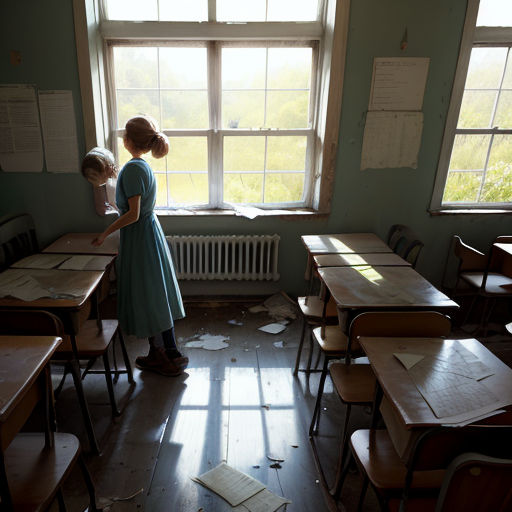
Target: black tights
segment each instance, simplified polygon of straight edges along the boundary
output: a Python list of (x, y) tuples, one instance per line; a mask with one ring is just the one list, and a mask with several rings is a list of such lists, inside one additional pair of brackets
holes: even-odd
[[(182, 355), (177, 348), (174, 330), (174, 327), (167, 330), (162, 332), (160, 336), (161, 336), (163, 342), (163, 346), (168, 356), (172, 359), (178, 357), (182, 357)], [(154, 336), (148, 338), (150, 343), (154, 346), (156, 345)]]

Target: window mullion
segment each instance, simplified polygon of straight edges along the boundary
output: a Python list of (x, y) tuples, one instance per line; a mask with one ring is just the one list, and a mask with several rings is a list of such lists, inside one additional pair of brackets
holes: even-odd
[(216, 15), (216, 0), (207, 0), (208, 2), (208, 21), (210, 22), (214, 22), (217, 20)]
[(208, 94), (210, 135), (208, 138), (208, 149), (209, 197), (209, 203), (211, 207), (217, 208), (222, 204), (223, 196), (222, 192), (223, 188), (222, 163), (222, 138), (219, 132), (221, 125), (221, 52), (220, 45), (216, 42), (209, 42), (208, 47)]

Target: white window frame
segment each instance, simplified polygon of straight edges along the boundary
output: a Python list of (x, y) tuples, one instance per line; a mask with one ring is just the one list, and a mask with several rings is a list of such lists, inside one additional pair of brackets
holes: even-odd
[[(231, 172), (223, 173), (223, 137), (232, 136), (270, 137), (279, 136), (307, 136), (307, 151), (305, 156), (304, 191), (301, 201), (273, 203), (250, 203), (251, 206), (263, 209), (290, 208), (299, 208), (308, 207), (311, 203), (312, 178), (314, 174), (314, 139), (315, 131), (314, 124), (316, 79), (318, 47), (317, 41), (246, 41), (242, 40), (232, 41), (204, 41), (198, 40), (190, 41), (128, 40), (124, 38), (120, 41), (104, 36), (107, 49), (105, 53), (108, 68), (113, 68), (113, 47), (201, 47), (207, 49), (208, 75), (209, 119), (210, 127), (203, 129), (162, 129), (168, 137), (203, 137), (207, 138), (208, 162), (209, 204), (194, 204), (178, 203), (168, 206), (155, 208), (162, 211), (171, 208), (187, 208), (193, 210), (228, 208), (229, 204), (222, 200), (224, 175)], [(222, 48), (312, 48), (312, 72), (310, 94), (308, 128), (282, 129), (222, 129), (221, 108), (221, 60), (220, 56)], [(116, 96), (114, 88), (109, 88), (108, 100), (110, 115), (110, 132), (117, 138), (122, 138), (124, 130), (119, 128), (117, 117)], [(255, 171), (250, 174), (263, 174), (263, 188), (266, 176), (276, 173), (283, 174), (288, 171), (265, 171)], [(117, 143), (112, 149), (117, 158)], [(167, 203), (169, 203), (169, 191), (167, 187)], [(294, 174), (298, 171), (289, 171)]]
[(448, 174), (451, 155), (456, 134), (488, 134), (492, 137), (497, 134), (511, 134), (512, 130), (492, 128), (486, 129), (457, 129), (458, 121), (472, 49), (478, 47), (512, 47), (512, 28), (496, 27), (476, 27), (480, 0), (468, 0), (465, 21), (456, 71), (439, 160), (436, 178), (433, 191), (430, 211), (435, 212), (447, 210), (475, 211), (480, 210), (512, 210), (512, 202), (490, 203), (460, 202), (442, 203), (443, 196)]
[[(102, 0), (73, 0), (76, 39), (87, 150), (98, 145), (113, 148), (116, 133), (112, 131), (111, 120), (113, 116), (112, 104), (107, 99), (110, 94), (104, 61), (108, 47), (105, 39), (123, 40), (127, 37), (150, 40), (168, 40), (171, 33), (174, 40), (233, 41), (318, 41), (319, 49), (316, 82), (316, 91), (311, 91), (311, 99), (314, 103), (313, 131), (307, 136), (314, 137), (313, 151), (306, 156), (311, 159), (310, 191), (303, 202), (314, 212), (325, 214), (330, 213), (339, 139), (339, 130), (350, 4), (350, 0), (321, 0), (321, 21), (305, 22), (258, 22), (236, 23), (212, 22), (133, 22), (104, 20)], [(104, 200), (112, 202), (112, 187), (105, 192), (95, 191), (106, 195)], [(109, 212), (97, 207), (103, 201), (96, 199), (97, 211), (101, 216)], [(286, 205), (274, 205), (264, 204), (268, 208), (279, 206), (281, 215)], [(300, 210), (295, 203), (288, 211)], [(237, 135), (242, 135), (242, 130), (235, 130)], [(213, 9), (209, 10), (212, 19)], [(285, 135), (284, 129), (279, 135)], [(229, 131), (223, 130), (225, 136)]]

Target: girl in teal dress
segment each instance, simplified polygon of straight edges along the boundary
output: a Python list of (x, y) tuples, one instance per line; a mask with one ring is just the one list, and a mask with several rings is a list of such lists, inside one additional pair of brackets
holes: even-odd
[[(140, 116), (129, 120), (126, 125), (124, 143), (132, 158), (119, 173), (116, 190), (116, 202), (121, 216), (91, 243), (99, 247), (108, 235), (120, 229), (120, 250), (116, 261), (118, 316), (121, 327), (125, 333), (148, 338), (150, 346), (149, 355), (136, 357), (136, 365), (141, 369), (154, 371), (167, 376), (181, 375), (189, 361), (177, 349), (174, 332), (174, 320), (185, 317), (183, 304), (167, 242), (157, 218), (153, 211), (156, 200), (156, 180), (148, 163), (141, 156), (150, 151), (155, 158), (162, 158), (170, 151), (167, 137), (157, 130), (155, 122), (150, 117)], [(83, 175), (95, 186), (103, 185), (115, 172), (115, 163), (104, 150), (96, 148), (87, 154), (82, 167)], [(162, 339), (163, 345), (157, 342), (158, 337)], [(96, 166), (95, 159), (99, 162)]]

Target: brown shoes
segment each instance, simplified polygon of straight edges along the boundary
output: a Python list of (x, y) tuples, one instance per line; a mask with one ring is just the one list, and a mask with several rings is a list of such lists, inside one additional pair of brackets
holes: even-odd
[(160, 347), (155, 347), (151, 346), (147, 356), (140, 356), (135, 359), (135, 364), (139, 369), (144, 370), (152, 371), (161, 375), (173, 377), (181, 375), (188, 364), (188, 358), (184, 357), (173, 359), (169, 359), (164, 349)]

